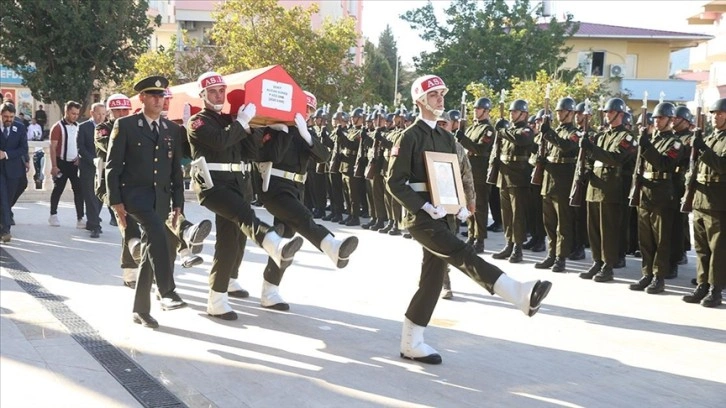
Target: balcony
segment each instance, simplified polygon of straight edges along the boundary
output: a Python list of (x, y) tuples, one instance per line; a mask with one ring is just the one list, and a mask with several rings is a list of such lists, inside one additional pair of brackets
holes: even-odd
[(622, 79), (620, 89), (624, 94), (630, 95), (628, 99), (641, 100), (644, 92), (648, 91), (648, 101), (658, 101), (660, 98), (660, 93), (663, 92), (665, 101), (676, 102), (687, 102), (695, 99), (696, 92), (696, 88), (698, 81), (688, 80), (674, 80), (670, 79), (662, 80), (632, 79)]

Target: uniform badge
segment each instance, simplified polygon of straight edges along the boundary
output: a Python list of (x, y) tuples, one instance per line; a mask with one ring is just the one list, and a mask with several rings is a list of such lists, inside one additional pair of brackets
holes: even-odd
[(11, 128), (13, 132), (17, 132), (17, 128), (16, 126), (12, 126), (12, 128)]
[(667, 155), (672, 159), (674, 159), (678, 157), (681, 146), (682, 146), (680, 142), (677, 141), (672, 144), (670, 148), (667, 152)]
[(399, 146), (395, 146), (393, 147), (392, 147), (390, 155), (393, 156), (398, 156), (399, 150)]
[(143, 121), (142, 119), (138, 119), (138, 122), (137, 123), (138, 127), (143, 127)]
[(161, 123), (163, 128), (163, 129), (168, 130), (168, 128), (167, 123), (162, 121)]
[(623, 148), (629, 148), (632, 146), (637, 146), (637, 142), (633, 140), (632, 136), (629, 135), (627, 136), (621, 140), (620, 146)]
[(203, 125), (204, 125), (204, 121), (200, 118), (198, 118), (191, 123), (191, 128), (192, 130), (196, 130)]
[(270, 133), (266, 133), (263, 135), (262, 142), (263, 144), (272, 139), (272, 137)]

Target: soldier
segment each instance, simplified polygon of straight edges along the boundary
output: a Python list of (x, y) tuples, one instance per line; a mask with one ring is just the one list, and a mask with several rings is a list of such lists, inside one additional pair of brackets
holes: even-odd
[(350, 226), (356, 226), (360, 225), (361, 195), (361, 179), (354, 177), (354, 170), (363, 135), (364, 112), (362, 108), (357, 108), (352, 111), (350, 115), (352, 127), (347, 130), (339, 126), (336, 132), (338, 142), (340, 146), (341, 157), (340, 172), (342, 176), (344, 198), (346, 198), (346, 206), (348, 209), (348, 217), (340, 221), (339, 224)]
[(369, 223), (362, 225), (362, 228), (376, 231), (384, 227), (388, 220), (385, 203), (385, 182), (383, 176), (383, 143), (386, 137), (388, 130), (385, 124), (385, 112), (377, 109), (373, 114), (375, 128), (371, 132), (373, 135), (373, 145), (368, 151), (368, 167), (366, 170), (366, 190), (369, 201), (368, 205), (371, 213), (371, 219)]
[(637, 143), (623, 125), (622, 121), (626, 108), (625, 102), (619, 98), (611, 98), (603, 108), (609, 128), (599, 135), (593, 143), (589, 138), (581, 138), (580, 145), (594, 161), (590, 181), (586, 195), (588, 219), (588, 235), (594, 263), (588, 271), (578, 275), (584, 279), (593, 279), (597, 282), (613, 281), (613, 267), (618, 260), (618, 250), (621, 237), (623, 206), (625, 199), (623, 192), (628, 181), (623, 176), (623, 167), (633, 160)]
[[(282, 237), (269, 225), (258, 219), (250, 206), (249, 197), (246, 193), (249, 164), (243, 161), (252, 159), (257, 153), (257, 140), (271, 137), (269, 127), (251, 131), (250, 123), (256, 112), (255, 104), (250, 103), (239, 109), (235, 119), (229, 114), (220, 113), (224, 105), (226, 90), (224, 79), (217, 73), (211, 71), (202, 74), (198, 79), (200, 94), (205, 106), (203, 110), (189, 119), (188, 134), (195, 165), (192, 170), (195, 191), (201, 205), (214, 212), (217, 233), (214, 256), (209, 278), (210, 288), (207, 309), (208, 315), (225, 320), (234, 320), (238, 317), (228, 304), (228, 294), (230, 279), (234, 269), (239, 267), (246, 240), (240, 236), (244, 235), (263, 248), (279, 267), (284, 268), (290, 264), (294, 255), (302, 246), (302, 239), (297, 237), (290, 240)], [(268, 306), (267, 301), (276, 297), (271, 289), (261, 295), (262, 306)]]
[(344, 202), (345, 202), (343, 188), (342, 176), (340, 169), (342, 162), (342, 157), (341, 148), (342, 140), (339, 142), (338, 130), (344, 133), (347, 126), (348, 116), (346, 112), (338, 111), (334, 117), (336, 130), (332, 136), (333, 146), (331, 149), (331, 159), (328, 168), (328, 175), (331, 188), (330, 191), (330, 201), (331, 213), (321, 219), (336, 223), (343, 220)]
[[(674, 173), (673, 182), (676, 197), (682, 197), (685, 193), (685, 174), (689, 166), (690, 146), (693, 133), (689, 128), (694, 122), (694, 118), (687, 106), (677, 106), (675, 113), (675, 118), (673, 122), (673, 127), (674, 135), (678, 138), (682, 145), (683, 153)], [(669, 272), (666, 276), (666, 279), (672, 279), (677, 277), (679, 265), (687, 263), (688, 259), (686, 253), (690, 249), (690, 227), (687, 215), (676, 209), (674, 212), (674, 218), (671, 242), (671, 268)]]
[(723, 266), (726, 262), (726, 244), (721, 229), (726, 221), (726, 164), (726, 97), (715, 101), (709, 110), (712, 115), (711, 120), (714, 131), (709, 135), (702, 138), (700, 130), (695, 133), (692, 146), (699, 151), (693, 208), (694, 242), (697, 264), (697, 287), (692, 294), (684, 296), (683, 300), (688, 303), (700, 303), (705, 307), (718, 307), (722, 302), (722, 291), (726, 284), (726, 270)]
[[(387, 211), (389, 219), (389, 223), (384, 227), (377, 232), (396, 236), (401, 234), (399, 227), (402, 217), (402, 206), (387, 190), (388, 194), (387, 207)], [(404, 109), (399, 109), (394, 112), (393, 123), (395, 127), (393, 130), (388, 133), (387, 138), (386, 153), (384, 153), (384, 157), (390, 157), (390, 153), (394, 146), (400, 138), (405, 128), (404, 117), (407, 113)], [(387, 177), (388, 173), (388, 169), (387, 167), (385, 176)]]
[[(313, 214), (303, 205), (301, 194), (309, 160), (324, 162), (329, 158), (329, 150), (318, 140), (309, 133), (305, 118), (299, 112), (295, 116), (296, 126), (288, 128), (288, 132), (279, 132), (264, 140), (258, 156), (260, 161), (270, 163), (269, 176), (261, 169), (263, 177), (269, 177), (269, 183), (263, 183), (262, 197), (265, 207), (274, 217), (274, 226), (283, 230), (282, 237), (292, 238), (297, 232), (329, 257), (337, 268), (343, 268), (348, 265), (349, 257), (358, 246), (358, 238), (352, 235), (343, 240), (335, 238), (327, 228), (313, 221)], [(273, 259), (269, 259), (265, 268), (261, 300), (262, 306), (278, 310), (288, 310), (289, 306), (279, 294), (279, 286), (286, 268), (279, 266)], [(315, 97), (306, 91), (308, 112), (304, 115), (309, 116), (316, 107)]]
[[(530, 184), (530, 198), (527, 215), (527, 229), (531, 236), (529, 240), (522, 245), (523, 249), (531, 250), (533, 252), (544, 252), (546, 248), (545, 242), (546, 234), (542, 216), (543, 212), (541, 190), (541, 185)], [(532, 167), (536, 166), (538, 160), (546, 161), (546, 157), (542, 158), (538, 157), (539, 144), (543, 142), (540, 128), (546, 116), (551, 121), (551, 111), (547, 111), (540, 109), (534, 117), (534, 124), (531, 117), (529, 120), (530, 125), (535, 131), (534, 142), (532, 146), (532, 153), (530, 156), (529, 162)]]
[[(587, 209), (586, 204), (578, 207), (573, 207), (573, 248), (572, 252), (568, 255), (568, 259), (573, 260), (581, 260), (585, 258), (585, 247), (587, 243)], [(577, 105), (575, 110), (576, 114), (576, 125), (581, 137), (593, 138), (594, 134), (589, 125), (587, 134), (582, 133), (584, 132), (586, 121), (589, 121), (589, 112), (585, 112), (586, 108), (584, 101)], [(582, 191), (586, 191), (589, 180), (589, 176), (584, 178), (585, 184)], [(589, 172), (589, 170), (584, 171)]]
[(642, 257), (642, 277), (637, 283), (630, 285), (630, 289), (655, 294), (663, 292), (665, 288), (665, 278), (670, 272), (670, 240), (674, 213), (678, 208), (680, 196), (676, 196), (673, 184), (673, 174), (682, 154), (682, 143), (673, 134), (672, 125), (675, 114), (675, 106), (667, 101), (656, 105), (653, 115), (656, 130), (652, 139), (645, 129), (641, 130), (639, 141), (642, 167), (641, 179), (640, 203), (637, 209), (638, 239)]
[(484, 241), (487, 237), (488, 209), (490, 186), (486, 181), (488, 165), (496, 131), (490, 122), (489, 117), (492, 104), (489, 98), (481, 97), (474, 104), (474, 122), (465, 132), (460, 129), (455, 134), (458, 141), (466, 150), (471, 163), (475, 189), (476, 205), (474, 216), (467, 220), (468, 228), (468, 243), (473, 246), (476, 253), (484, 253)]
[(503, 250), (491, 256), (495, 259), (504, 259), (509, 258), (509, 263), (518, 263), (523, 260), (522, 245), (526, 238), (526, 216), (529, 205), (528, 200), (529, 196), (531, 167), (528, 162), (534, 141), (534, 132), (527, 123), (529, 109), (527, 101), (520, 99), (512, 101), (509, 108), (510, 119), (514, 126), (509, 127), (509, 122), (503, 118), (498, 121), (496, 127), (501, 145), (499, 157), (492, 157), (492, 160), (500, 160), (501, 164), (497, 185), (500, 190), (500, 199), (502, 211), (502, 218), (507, 245)]
[(150, 293), (153, 277), (156, 281), (162, 309), (169, 310), (186, 306), (175, 290), (173, 267), (174, 251), (170, 249), (171, 233), (164, 225), (168, 216), (172, 217), (172, 224), (176, 225), (183, 201), (183, 184), (180, 159), (182, 148), (179, 143), (181, 127), (161, 117), (164, 90), (169, 82), (161, 76), (152, 76), (137, 82), (134, 87), (143, 105), (142, 112), (116, 120), (111, 134), (106, 166), (106, 181), (109, 203), (117, 215), (117, 221), (120, 228), (126, 228), (126, 214), (130, 215), (143, 229), (142, 239), (146, 247), (142, 255), (133, 310), (133, 321), (146, 327), (155, 328), (159, 324), (150, 314)]
[(549, 144), (541, 190), (543, 209), (542, 216), (545, 230), (548, 238), (548, 257), (541, 262), (534, 265), (536, 269), (550, 269), (554, 272), (564, 272), (566, 267), (566, 258), (573, 250), (574, 213), (569, 203), (569, 195), (573, 181), (577, 158), (579, 137), (573, 122), (575, 114), (576, 103), (573, 98), (566, 97), (559, 100), (555, 110), (557, 114), (559, 125), (556, 129), (552, 130), (549, 118), (544, 119), (541, 129), (542, 139)]
[[(322, 219), (326, 214), (325, 210), (327, 202), (327, 192), (329, 188), (324, 170), (326, 163), (317, 163), (310, 161), (310, 167), (308, 170), (309, 177), (306, 181), (306, 194), (310, 194), (313, 207), (313, 217), (316, 219)], [(323, 121), (323, 109), (317, 109), (311, 118), (312, 124), (310, 128), (311, 134), (319, 140), (325, 147), (329, 141), (328, 131), (326, 127), (322, 125)]]
[(535, 315), (551, 287), (551, 282), (537, 280), (522, 282), (512, 279), (495, 266), (489, 264), (476, 254), (472, 247), (456, 237), (457, 222), (467, 218), (472, 214), (462, 206), (455, 215), (449, 214), (440, 206), (433, 206), (427, 187), (428, 176), (423, 158), (426, 151), (456, 154), (455, 138), (436, 125), (436, 120), (444, 112), (444, 96), (448, 90), (440, 78), (431, 74), (415, 79), (411, 91), (412, 99), (420, 109), (420, 115), (414, 124), (406, 129), (392, 150), (387, 186), (391, 194), (408, 210), (402, 223), (423, 247), (423, 256), (419, 286), (408, 307), (403, 325), (400, 349), (401, 357), (429, 364), (439, 364), (443, 361), (437, 351), (425, 343), (423, 335), (437, 302), (447, 264), (456, 267), (492, 294), (496, 293), (529, 316)]

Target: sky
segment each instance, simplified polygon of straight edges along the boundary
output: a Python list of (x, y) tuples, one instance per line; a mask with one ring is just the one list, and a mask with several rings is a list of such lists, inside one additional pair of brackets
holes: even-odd
[[(567, 12), (571, 13), (576, 21), (633, 27), (695, 33), (709, 33), (707, 26), (688, 26), (686, 19), (698, 13), (705, 1), (693, 0), (627, 1), (569, 0), (551, 0), (553, 15), (560, 16)], [(426, 0), (365, 0), (363, 4), (363, 12), (362, 27), (363, 35), (376, 45), (379, 36), (387, 24), (391, 26), (400, 51), (403, 64), (412, 63), (413, 56), (425, 51), (431, 51), (433, 47), (419, 38), (416, 31), (412, 30), (408, 24), (399, 18), (399, 14), (426, 5)], [(447, 0), (433, 0), (435, 10), (443, 16), (443, 11), (451, 2)], [(530, 3), (536, 4), (537, 0)]]

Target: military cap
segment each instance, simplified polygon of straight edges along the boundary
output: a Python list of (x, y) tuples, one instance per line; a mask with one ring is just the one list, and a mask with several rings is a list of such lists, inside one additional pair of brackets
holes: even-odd
[(140, 93), (142, 92), (159, 95), (164, 95), (165, 91), (169, 84), (169, 81), (165, 78), (161, 76), (151, 76), (138, 81), (134, 86), (134, 90)]

